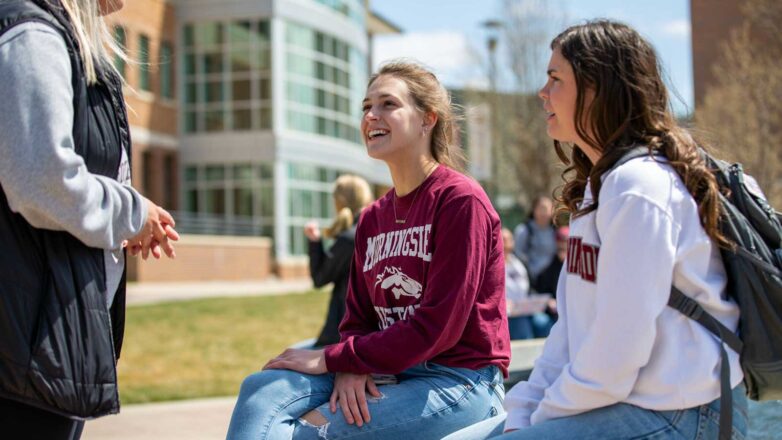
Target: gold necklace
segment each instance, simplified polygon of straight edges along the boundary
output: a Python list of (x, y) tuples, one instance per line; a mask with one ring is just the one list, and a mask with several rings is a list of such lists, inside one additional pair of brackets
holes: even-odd
[(397, 215), (396, 204), (397, 195), (396, 194), (396, 190), (394, 189), (392, 204), (395, 221), (396, 224), (406, 224), (406, 219), (409, 215), (414, 205), (416, 199), (421, 187), (426, 179), (428, 178), (437, 166), (436, 160), (430, 170), (428, 169), (423, 180), (416, 189), (413, 199), (408, 210), (407, 215), (404, 219), (399, 219)]

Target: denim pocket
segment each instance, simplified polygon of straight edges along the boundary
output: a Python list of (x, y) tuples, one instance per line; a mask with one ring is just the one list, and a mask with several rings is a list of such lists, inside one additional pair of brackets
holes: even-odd
[(467, 390), (470, 390), (476, 386), (482, 381), (483, 377), (478, 371), (459, 367), (450, 367), (425, 361), (424, 366), (427, 371), (438, 373), (452, 378), (465, 386)]

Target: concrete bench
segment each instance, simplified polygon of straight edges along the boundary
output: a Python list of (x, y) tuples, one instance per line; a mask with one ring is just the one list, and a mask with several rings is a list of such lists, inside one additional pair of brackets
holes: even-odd
[(534, 361), (541, 355), (545, 338), (536, 338), (538, 339), (516, 340), (511, 341), (511, 361), (509, 367), (509, 377), (504, 381), (506, 390), (518, 382), (527, 379), (534, 365)]
[[(540, 338), (536, 339), (518, 340), (511, 341), (511, 361), (509, 367), (509, 377), (504, 382), (507, 389), (519, 381), (527, 379), (533, 367), (535, 361), (541, 354), (545, 338)], [(311, 338), (296, 343), (290, 346), (290, 348), (311, 348), (316, 338)]]

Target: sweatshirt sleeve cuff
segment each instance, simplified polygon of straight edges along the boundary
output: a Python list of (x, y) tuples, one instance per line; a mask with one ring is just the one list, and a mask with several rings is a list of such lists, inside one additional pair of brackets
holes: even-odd
[(504, 431), (511, 430), (521, 429), (529, 427), (531, 425), (529, 415), (525, 414), (522, 414), (518, 412), (510, 411), (507, 415), (504, 428)]
[(140, 208), (138, 211), (139, 215), (135, 215), (135, 211), (132, 216), (133, 220), (138, 219), (139, 221), (133, 225), (132, 237), (141, 232), (147, 220), (148, 216), (148, 211), (149, 205), (144, 197), (133, 188), (129, 186), (127, 186), (132, 195), (134, 200)]
[(345, 343), (342, 342), (325, 347), (324, 354), (327, 370), (332, 373), (340, 372), (346, 370), (344, 368), (340, 368), (341, 364), (340, 356), (345, 347), (344, 348)]

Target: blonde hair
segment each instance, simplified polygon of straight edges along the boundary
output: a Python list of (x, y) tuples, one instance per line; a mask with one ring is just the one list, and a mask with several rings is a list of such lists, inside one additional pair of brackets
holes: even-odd
[[(88, 84), (94, 84), (98, 81), (96, 63), (102, 67), (116, 71), (111, 59), (111, 55), (116, 55), (124, 60), (129, 61), (124, 49), (118, 45), (100, 13), (99, 8), (99, 0), (46, 0), (51, 3), (59, 1), (69, 17), (79, 48), (80, 57), (82, 61), (86, 78)], [(116, 0), (104, 0), (111, 3)]]
[(381, 76), (386, 75), (399, 79), (406, 84), (418, 110), (425, 113), (434, 113), (437, 117), (437, 121), (432, 130), (431, 147), (431, 153), (436, 162), (458, 171), (462, 171), (465, 163), (465, 158), (460, 148), (455, 145), (455, 137), (458, 119), (456, 112), (457, 107), (452, 103), (451, 96), (438, 79), (434, 73), (417, 63), (404, 60), (395, 60), (381, 66), (380, 70), (371, 76), (368, 87)]
[(324, 236), (327, 238), (333, 238), (353, 225), (355, 215), (372, 202), (373, 196), (369, 185), (366, 180), (358, 176), (345, 174), (336, 179), (333, 195), (337, 204), (343, 206), (337, 214), (332, 225), (324, 230)]

